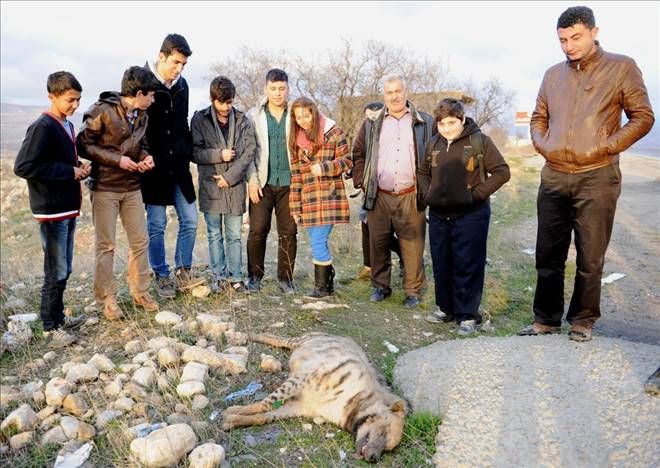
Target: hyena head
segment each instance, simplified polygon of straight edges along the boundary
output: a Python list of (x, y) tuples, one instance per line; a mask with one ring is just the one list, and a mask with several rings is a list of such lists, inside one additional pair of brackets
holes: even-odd
[(371, 463), (376, 462), (381, 456), (383, 451), (389, 451), (393, 449), (400, 443), (403, 433), (405, 415), (407, 409), (404, 400), (398, 400), (388, 408), (380, 413), (371, 415), (358, 427), (356, 435), (356, 458), (365, 460)]

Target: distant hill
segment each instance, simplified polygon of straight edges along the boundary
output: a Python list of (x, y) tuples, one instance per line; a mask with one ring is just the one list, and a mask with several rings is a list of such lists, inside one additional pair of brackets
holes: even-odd
[(14, 157), (20, 147), (26, 131), (30, 124), (37, 118), (44, 108), (39, 106), (28, 106), (4, 103), (0, 103), (0, 157)]

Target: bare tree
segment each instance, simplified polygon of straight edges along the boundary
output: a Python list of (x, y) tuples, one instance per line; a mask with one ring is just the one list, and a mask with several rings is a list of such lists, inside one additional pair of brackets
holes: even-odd
[(466, 91), (475, 97), (475, 101), (470, 107), (469, 111), (479, 127), (497, 126), (501, 127), (505, 125), (504, 118), (511, 110), (516, 91), (505, 89), (502, 85), (498, 77), (491, 77), (479, 86), (471, 82), (465, 84)]

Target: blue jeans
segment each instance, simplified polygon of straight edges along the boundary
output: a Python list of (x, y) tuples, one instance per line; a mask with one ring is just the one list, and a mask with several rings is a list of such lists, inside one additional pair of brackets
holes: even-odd
[(67, 282), (72, 270), (74, 235), (76, 224), (76, 218), (39, 223), (41, 242), (44, 253), (44, 280), (41, 293), (40, 315), (45, 331), (57, 328), (64, 323), (64, 316), (63, 295)]
[(436, 303), (444, 313), (454, 316), (457, 323), (466, 320), (474, 320), (481, 322), (479, 310), (484, 284), (488, 232), (490, 216), (490, 205), (486, 203), (474, 211), (453, 219), (439, 218), (432, 214), (429, 218), (429, 234), (435, 284), (435, 293)]
[[(176, 268), (190, 268), (192, 264), (192, 257), (196, 236), (198, 216), (195, 202), (188, 203), (178, 185), (176, 185), (174, 203), (179, 225), (174, 258)], [(165, 246), (165, 232), (167, 224), (167, 206), (146, 204), (149, 245), (148, 252), (149, 262), (154, 272), (158, 277), (169, 276), (170, 270), (167, 261)]]
[[(209, 249), (209, 254), (211, 267), (217, 279), (228, 279), (232, 282), (236, 282), (243, 281), (241, 250), (241, 237), (242, 215), (235, 215), (212, 213), (204, 213), (204, 217), (207, 225), (207, 234)], [(222, 229), (224, 223), (224, 237)]]
[(329, 236), (332, 230), (333, 226), (332, 224), (327, 224), (325, 225), (311, 226), (307, 228), (310, 239), (311, 248), (312, 252), (313, 262), (323, 264), (333, 261), (330, 253), (328, 244)]

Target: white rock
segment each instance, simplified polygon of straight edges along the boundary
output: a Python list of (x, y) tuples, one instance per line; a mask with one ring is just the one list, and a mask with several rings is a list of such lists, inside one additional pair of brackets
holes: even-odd
[(35, 313), (26, 313), (24, 314), (18, 314), (9, 316), (8, 319), (11, 321), (18, 321), (27, 323), (36, 322), (39, 318), (37, 314)]
[(121, 411), (128, 412), (132, 410), (135, 405), (135, 401), (132, 399), (127, 397), (123, 397), (118, 399), (113, 403), (113, 408)]
[(206, 390), (204, 383), (197, 381), (186, 381), (178, 385), (176, 390), (178, 395), (185, 398), (190, 398), (195, 395), (204, 393)]
[(198, 314), (196, 317), (197, 322), (202, 333), (209, 338), (219, 340), (228, 329), (233, 329), (235, 325), (231, 322), (228, 322), (224, 316), (218, 316), (207, 314)]
[(248, 356), (245, 354), (230, 354), (224, 353), (219, 355), (222, 360), (221, 367), (227, 372), (232, 375), (237, 375), (243, 373), (247, 371), (247, 366)]
[(63, 416), (60, 420), (60, 426), (64, 432), (64, 433), (68, 439), (75, 439), (77, 436), (80, 422), (77, 418), (69, 416)]
[(37, 390), (39, 391), (35, 391), (32, 395), (32, 399), (37, 406), (42, 406), (46, 401), (45, 393), (41, 390)]
[(114, 363), (110, 359), (104, 355), (100, 354), (95, 354), (87, 363), (96, 367), (99, 371), (104, 372), (108, 372), (112, 371), (115, 367)]
[(163, 373), (158, 376), (157, 381), (157, 387), (162, 391), (168, 391), (170, 388), (171, 384), (169, 379), (166, 374)]
[(90, 364), (78, 364), (75, 366), (70, 368), (66, 374), (66, 380), (75, 384), (82, 382), (86, 382), (93, 381), (97, 379), (99, 374), (99, 370), (94, 366)]
[(134, 340), (127, 342), (124, 347), (125, 352), (129, 354), (135, 354), (142, 351), (143, 349), (143, 342), (139, 340)]
[(192, 346), (185, 351), (182, 355), (182, 360), (185, 362), (189, 362), (193, 361), (200, 362), (206, 364), (211, 367), (217, 368), (222, 366), (223, 361), (221, 357), (216, 352), (212, 351), (207, 348), (201, 348), (194, 346)]
[(225, 449), (220, 445), (212, 443), (206, 443), (195, 448), (190, 454), (188, 458), (190, 468), (217, 468), (222, 464), (225, 458)]
[(139, 364), (125, 363), (120, 365), (119, 366), (119, 370), (123, 373), (131, 373), (135, 371), (141, 367), (141, 365)]
[(27, 431), (29, 432), (24, 432), (15, 435), (10, 438), (9, 443), (12, 450), (16, 451), (21, 449), (31, 443), (33, 439), (34, 435), (34, 431)]
[(118, 410), (105, 410), (97, 415), (96, 420), (96, 425), (97, 429), (101, 429), (105, 427), (108, 423), (117, 418), (123, 415), (123, 412)]
[(103, 391), (105, 395), (111, 398), (116, 396), (121, 392), (122, 388), (122, 384), (121, 379), (117, 378), (115, 380), (109, 383), (105, 386)]
[(209, 400), (206, 396), (201, 394), (198, 394), (194, 396), (194, 397), (191, 404), (191, 407), (193, 411), (198, 411), (202, 410), (207, 407), (210, 401)]
[(161, 367), (166, 367), (176, 365), (179, 363), (179, 355), (177, 351), (172, 347), (167, 346), (158, 350), (158, 361)]
[(143, 367), (134, 372), (132, 377), (132, 381), (142, 386), (143, 387), (148, 388), (154, 383), (156, 376), (156, 371), (151, 367)]
[(41, 423), (39, 427), (39, 428), (42, 432), (47, 431), (54, 427), (54, 426), (59, 425), (59, 422), (62, 416), (61, 414), (57, 413), (55, 413), (45, 418)]
[(225, 337), (230, 345), (238, 346), (242, 346), (246, 344), (248, 340), (248, 336), (247, 333), (239, 332), (233, 330), (229, 330), (225, 332)]
[(63, 400), (62, 407), (63, 410), (68, 413), (77, 416), (82, 416), (88, 410), (88, 406), (82, 394), (80, 392), (75, 394), (70, 394)]
[[(10, 351), (14, 351), (28, 343), (32, 337), (33, 333), (28, 323), (17, 321), (9, 321), (7, 324), (8, 331), (3, 334), (0, 343), (0, 350), (5, 349)], [(2, 306), (6, 306), (6, 302), (5, 304)]]
[(196, 298), (203, 298), (209, 296), (209, 295), (211, 291), (208, 286), (202, 285), (192, 289), (192, 296)]
[(208, 345), (208, 341), (204, 338), (199, 338), (195, 344), (195, 345), (199, 347), (204, 348)]
[(277, 359), (273, 355), (261, 354), (261, 361), (260, 366), (263, 371), (274, 373), (282, 371), (282, 363)]
[(12, 412), (4, 419), (0, 425), (0, 430), (4, 431), (10, 428), (14, 428), (19, 432), (31, 431), (39, 422), (37, 415), (29, 405), (24, 404)]
[(148, 341), (147, 346), (150, 350), (154, 351), (158, 351), (159, 349), (167, 346), (171, 346), (178, 342), (172, 338), (163, 336), (159, 336), (151, 339)]
[(54, 406), (47, 406), (41, 410), (37, 413), (37, 416), (40, 421), (42, 421), (53, 414), (56, 410), (57, 408)]
[(43, 355), (43, 359), (48, 362), (50, 362), (54, 360), (57, 357), (57, 353), (53, 351), (49, 351)]
[(7, 301), (3, 304), (3, 309), (6, 310), (14, 310), (23, 309), (26, 307), (26, 303), (23, 299), (14, 297), (15, 296), (10, 296)]
[(130, 445), (130, 451), (134, 458), (143, 465), (148, 468), (164, 467), (177, 464), (194, 448), (197, 442), (197, 438), (191, 427), (186, 424), (176, 424), (153, 432), (146, 437), (134, 439)]
[(62, 403), (64, 399), (72, 390), (72, 386), (70, 382), (61, 378), (57, 377), (50, 380), (46, 385), (45, 393), (46, 397), (46, 401), (48, 405), (59, 407)]
[(244, 346), (233, 346), (226, 348), (223, 352), (223, 353), (232, 354), (242, 354), (246, 356), (248, 356), (249, 352), (248, 348)]
[(174, 325), (182, 321), (182, 317), (172, 312), (168, 311), (162, 311), (155, 315), (154, 318), (157, 324), (169, 326)]
[(43, 445), (50, 444), (48, 443), (64, 444), (68, 439), (63, 430), (61, 426), (58, 425), (48, 431), (42, 436), (41, 443)]
[(39, 381), (30, 382), (26, 384), (21, 387), (21, 392), (25, 398), (31, 398), (34, 392), (41, 390), (44, 385), (42, 380), (37, 380)]
[(142, 365), (145, 362), (151, 359), (151, 355), (152, 355), (151, 351), (146, 351), (136, 355), (132, 360), (133, 363)]
[(181, 377), (180, 382), (195, 381), (205, 382), (207, 378), (208, 372), (208, 366), (202, 363), (192, 361), (188, 363), (184, 368)]
[(5, 385), (0, 385), (0, 408), (4, 408), (15, 402), (20, 401), (23, 397), (20, 391), (13, 387)]

